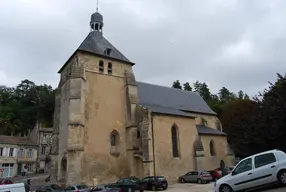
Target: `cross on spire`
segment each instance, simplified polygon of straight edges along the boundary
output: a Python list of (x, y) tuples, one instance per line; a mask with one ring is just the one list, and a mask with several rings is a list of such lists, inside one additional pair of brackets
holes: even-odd
[(98, 6), (99, 3), (99, 0), (97, 0), (97, 4), (96, 11), (97, 13), (98, 11), (99, 4)]

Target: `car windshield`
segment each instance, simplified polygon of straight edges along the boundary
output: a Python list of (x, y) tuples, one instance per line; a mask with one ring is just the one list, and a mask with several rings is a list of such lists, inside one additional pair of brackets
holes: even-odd
[(165, 177), (157, 177), (157, 179), (161, 181), (165, 181), (166, 180)]
[(139, 178), (133, 177), (132, 176), (131, 181), (136, 182), (141, 182), (141, 180)]
[(77, 186), (76, 186), (78, 190), (89, 188), (85, 185), (79, 185)]
[(53, 184), (49, 186), (54, 190), (62, 189), (61, 188), (61, 187), (55, 184)]

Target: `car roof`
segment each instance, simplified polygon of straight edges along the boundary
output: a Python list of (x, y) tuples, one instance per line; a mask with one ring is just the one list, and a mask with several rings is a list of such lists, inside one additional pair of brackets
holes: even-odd
[(262, 152), (255, 154), (252, 155), (240, 160), (241, 161), (246, 160), (244, 159), (252, 158), (256, 156), (265, 154), (270, 153), (275, 153), (279, 151), (280, 151), (282, 150), (275, 149), (274, 150), (270, 150)]
[(162, 177), (166, 178), (163, 176), (148, 176), (144, 178), (152, 178)]

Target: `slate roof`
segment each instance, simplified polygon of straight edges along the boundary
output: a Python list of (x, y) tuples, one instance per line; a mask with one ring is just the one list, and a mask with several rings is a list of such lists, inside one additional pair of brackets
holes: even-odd
[[(118, 50), (105, 38), (103, 37), (102, 32), (96, 31), (91, 31), (84, 40), (78, 48), (73, 54), (66, 62), (61, 68), (58, 73), (60, 73), (65, 67), (70, 60), (75, 54), (78, 51), (82, 51), (90, 53), (90, 54), (99, 55), (99, 56), (108, 58), (127, 63), (128, 64), (134, 65), (136, 63), (134, 63), (129, 60)], [(107, 55), (105, 52), (108, 47), (109, 49), (110, 47), (111, 51), (110, 55)]]
[(198, 134), (205, 135), (215, 135), (226, 136), (226, 134), (215, 129), (202, 125), (196, 125), (197, 130)]
[(196, 93), (168, 87), (156, 85), (151, 84), (142, 82), (137, 82), (138, 90), (139, 104), (155, 112), (174, 115), (191, 116), (183, 111), (201, 113), (205, 114), (216, 115), (216, 114), (207, 104), (200, 95)]
[(31, 145), (29, 146), (33, 145), (36, 146), (37, 144), (33, 142), (27, 137), (22, 137), (12, 136), (0, 135), (0, 143), (3, 144), (8, 144), (23, 145)]
[[(81, 44), (78, 49), (79, 50), (88, 52), (93, 54), (106, 56), (107, 57), (121, 61), (132, 64), (135, 64), (130, 61), (118, 50), (105, 38), (103, 36), (101, 32), (97, 31), (91, 31), (85, 39)], [(106, 55), (105, 52), (107, 48), (111, 48), (111, 52), (109, 56)]]

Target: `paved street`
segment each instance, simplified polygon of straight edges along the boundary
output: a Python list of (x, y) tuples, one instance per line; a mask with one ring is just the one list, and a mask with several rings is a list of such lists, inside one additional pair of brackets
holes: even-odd
[[(168, 189), (167, 192), (213, 192), (213, 183), (207, 184), (203, 184), (199, 185), (199, 184), (186, 183), (182, 184), (180, 183), (176, 183), (174, 184), (170, 184)], [(39, 186), (46, 184), (45, 179), (46, 179), (48, 175), (35, 175), (37, 176), (27, 177), (31, 179), (31, 191), (35, 191)], [(286, 188), (282, 188), (278, 186), (272, 186), (274, 187), (269, 187), (266, 189), (259, 189), (251, 192), (285, 192), (286, 190)], [(27, 178), (19, 178), (15, 180), (13, 181), (15, 182), (22, 182), (26, 180)]]
[[(183, 184), (177, 183), (179, 184), (173, 184), (168, 188), (168, 192), (213, 192), (213, 183), (207, 184), (201, 184), (203, 185), (195, 184)], [(285, 192), (286, 190), (286, 188), (282, 188), (278, 186), (273, 186), (275, 187), (268, 187), (268, 189), (261, 189), (249, 191), (250, 192)]]

